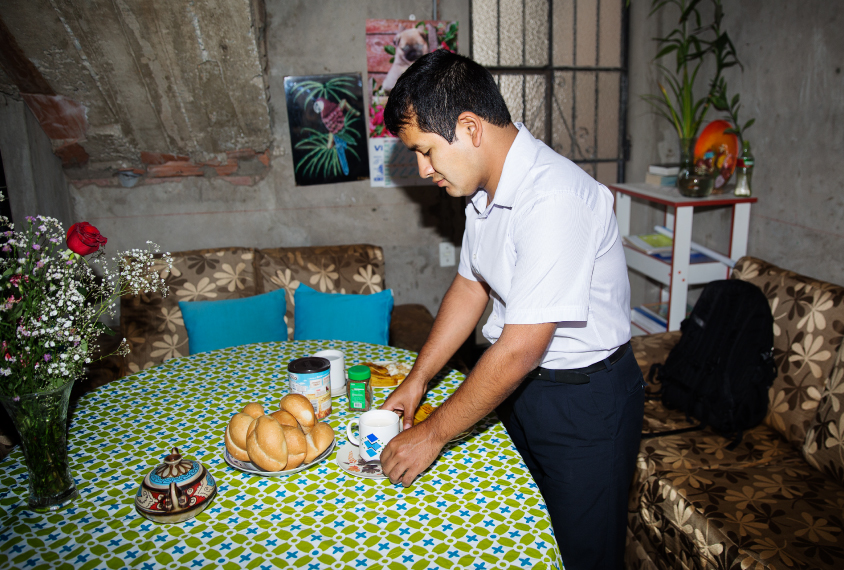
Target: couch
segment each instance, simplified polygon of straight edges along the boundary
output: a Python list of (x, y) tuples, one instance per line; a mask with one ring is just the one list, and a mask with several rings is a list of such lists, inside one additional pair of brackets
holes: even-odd
[[(99, 356), (114, 353), (123, 337), (127, 339), (131, 352), (127, 356), (111, 355), (89, 366), (84, 377), (77, 380), (72, 398), (119, 378), (188, 354), (187, 332), (178, 305), (179, 301), (236, 299), (284, 288), (287, 306), (284, 319), (292, 340), (295, 314), (293, 293), (301, 282), (319, 291), (352, 294), (368, 294), (386, 289), (383, 249), (375, 245), (357, 244), (337, 246), (260, 249), (237, 247), (206, 249), (171, 253), (174, 268), (164, 277), (170, 291), (167, 297), (157, 294), (122, 297), (120, 304), (120, 330), (113, 336), (104, 335), (100, 340)], [(419, 352), (433, 324), (433, 316), (422, 304), (394, 305), (390, 326), (390, 345)], [(0, 409), (0, 459), (7, 454), (18, 434)], [(448, 362), (448, 367), (468, 372), (460, 356)]]
[[(769, 413), (762, 424), (746, 432), (737, 448), (728, 450), (729, 441), (708, 429), (643, 439), (630, 496), (626, 564), (630, 569), (795, 569), (844, 568), (844, 354), (841, 347), (844, 336), (844, 288), (788, 271), (756, 258), (740, 258), (731, 277), (757, 284), (768, 298), (774, 319), (774, 354), (779, 373), (770, 390)], [(634, 353), (646, 377), (652, 364), (662, 362), (681, 335), (677, 332), (633, 338)], [(682, 413), (666, 409), (658, 399), (647, 399), (643, 435), (691, 425)], [(656, 391), (660, 386), (652, 381), (647, 390)]]

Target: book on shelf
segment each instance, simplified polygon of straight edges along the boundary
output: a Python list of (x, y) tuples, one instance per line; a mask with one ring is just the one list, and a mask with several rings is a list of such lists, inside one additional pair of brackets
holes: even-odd
[[(710, 263), (716, 262), (718, 261), (700, 252), (692, 250), (690, 253), (690, 257), (689, 264)], [(673, 256), (672, 251), (656, 252), (649, 254), (659, 260), (671, 264)]]
[(657, 175), (662, 176), (675, 176), (679, 174), (679, 163), (665, 163), (663, 164), (653, 164), (649, 165), (648, 169), (648, 173)]
[(641, 309), (641, 307), (636, 307), (631, 310), (631, 324), (636, 326), (644, 331), (648, 334), (654, 334), (667, 331), (667, 324), (659, 319)]
[(661, 175), (650, 173), (646, 173), (645, 184), (653, 186), (666, 187), (671, 187), (676, 185), (677, 181), (677, 175)]
[(629, 245), (645, 253), (650, 254), (661, 252), (671, 253), (673, 245), (673, 239), (660, 233), (654, 233), (652, 234), (644, 234), (624, 236), (623, 240)]

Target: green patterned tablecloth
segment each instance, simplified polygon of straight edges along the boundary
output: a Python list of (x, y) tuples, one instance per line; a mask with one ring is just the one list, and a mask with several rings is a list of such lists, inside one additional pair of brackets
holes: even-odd
[[(0, 463), (0, 568), (139, 568), (256, 569), (285, 568), (413, 568), (563, 568), (542, 496), (502, 425), (492, 415), (480, 423), (468, 439), (448, 446), (433, 466), (407, 490), (386, 480), (361, 479), (341, 471), (335, 463), (336, 449), (324, 462), (293, 476), (268, 478), (244, 474), (229, 467), (223, 459), (223, 433), (229, 417), (251, 401), (261, 401), (269, 409), (276, 409), (287, 388), (287, 363), (327, 347), (344, 351), (347, 367), (368, 360), (414, 360), (414, 352), (362, 343), (304, 341), (250, 345), (177, 359), (105, 386), (78, 400), (68, 437), (71, 466), (81, 496), (69, 509), (43, 516), (27, 510), (27, 474), (19, 446)], [(176, 445), (185, 456), (205, 463), (219, 487), (212, 505), (195, 518), (177, 525), (158, 525), (138, 515), (133, 498), (143, 477)], [(330, 422), (341, 444), (341, 430), (355, 414), (346, 410), (346, 397), (334, 398)], [(438, 406), (464, 378), (454, 371), (429, 393), (428, 401)], [(375, 401), (379, 405), (390, 391), (375, 388)]]

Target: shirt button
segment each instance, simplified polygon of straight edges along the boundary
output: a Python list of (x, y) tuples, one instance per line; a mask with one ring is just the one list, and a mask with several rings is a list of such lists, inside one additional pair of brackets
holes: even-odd
[(473, 254), (473, 259), (477, 260), (475, 259), (477, 259), (477, 254)]

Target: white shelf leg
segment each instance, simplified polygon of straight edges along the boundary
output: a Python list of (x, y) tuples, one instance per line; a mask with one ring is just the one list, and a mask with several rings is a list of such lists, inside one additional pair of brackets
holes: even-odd
[(731, 259), (737, 260), (741, 257), (746, 255), (747, 250), (751, 204), (749, 203), (734, 204), (731, 232), (731, 245), (729, 255)]
[(616, 191), (615, 196), (616, 217), (620, 236), (630, 236), (630, 231), (631, 205), (632, 200), (630, 196)]
[(668, 331), (680, 330), (680, 324), (685, 317), (686, 310), (692, 228), (694, 207), (679, 207), (675, 209), (674, 224), (674, 239), (672, 261), (668, 326)]

